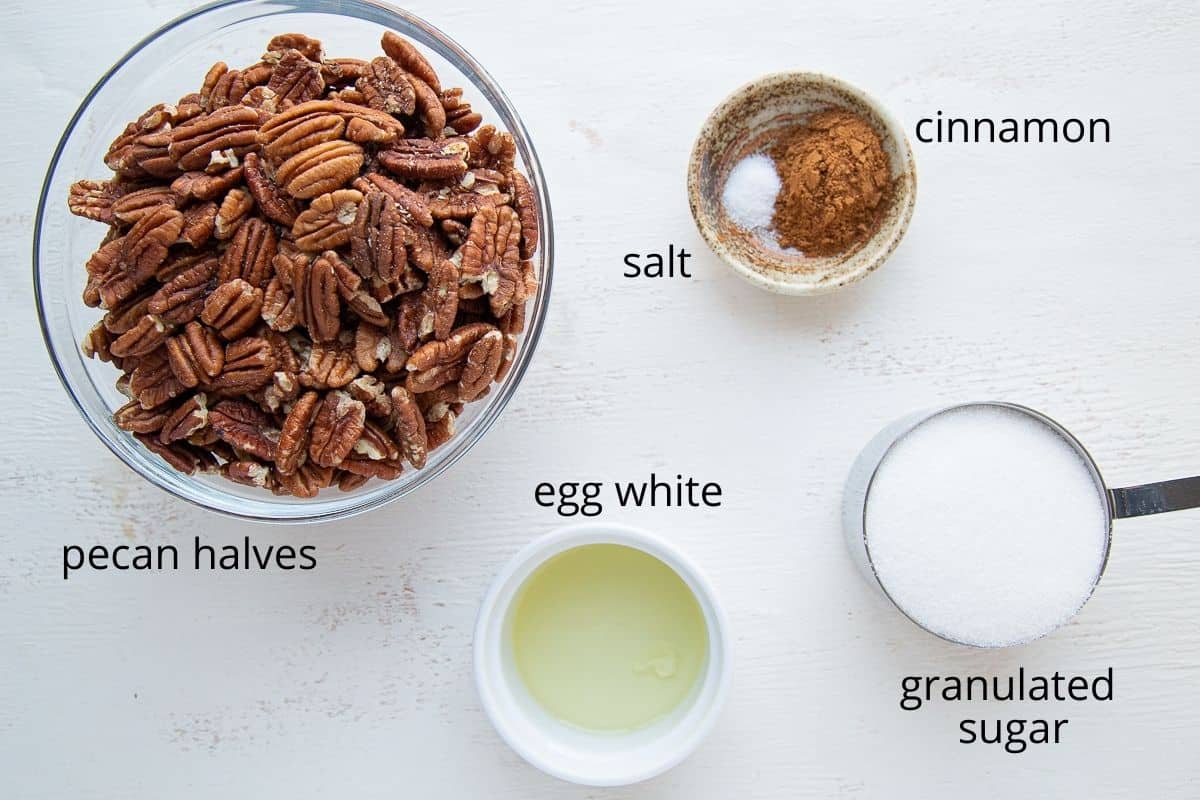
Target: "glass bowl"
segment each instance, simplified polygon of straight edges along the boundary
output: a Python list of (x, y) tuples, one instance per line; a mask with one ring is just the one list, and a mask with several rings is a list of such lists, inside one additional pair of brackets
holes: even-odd
[[(553, 243), (550, 207), (541, 169), (526, 129), (499, 85), (469, 53), (439, 30), (405, 11), (369, 0), (233, 0), (203, 6), (172, 21), (138, 43), (106, 73), (84, 99), (68, 125), (53, 155), (40, 196), (34, 234), (33, 267), (36, 300), (44, 339), (62, 383), (87, 424), (118, 458), (149, 481), (178, 497), (208, 509), (237, 517), (283, 523), (323, 521), (357, 514), (401, 497), (439, 476), (471, 449), (499, 417), (525, 374), (542, 328), (551, 287)], [(387, 482), (375, 480), (349, 493), (331, 487), (312, 500), (277, 496), (259, 489), (234, 484), (217, 475), (185, 476), (172, 468), (112, 422), (112, 412), (127, 400), (114, 386), (119, 370), (83, 355), (79, 343), (104, 312), (85, 306), (80, 298), (86, 279), (85, 263), (105, 235), (105, 225), (71, 215), (66, 204), (70, 184), (82, 178), (103, 178), (111, 173), (102, 160), (110, 140), (147, 108), (197, 90), (206, 71), (218, 59), (238, 66), (256, 62), (273, 34), (302, 31), (321, 39), (328, 55), (371, 58), (380, 53), (379, 39), (388, 28), (416, 42), (442, 78), (443, 86), (463, 86), (465, 97), (487, 122), (509, 131), (516, 140), (519, 167), (526, 174), (536, 194), (540, 212), (539, 249), (534, 258), (540, 285), (531, 305), (512, 369), (484, 399), (468, 405), (457, 421), (455, 437), (431, 453), (426, 465)]]

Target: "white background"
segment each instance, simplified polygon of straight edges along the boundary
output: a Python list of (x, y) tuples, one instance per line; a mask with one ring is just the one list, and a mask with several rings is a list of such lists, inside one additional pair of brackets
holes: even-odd
[[(1197, 797), (1200, 709), (1200, 515), (1194, 512), (1120, 523), (1105, 582), (1077, 622), (1047, 640), (1006, 652), (975, 652), (942, 643), (915, 629), (873, 596), (851, 567), (837, 528), (840, 484), (858, 447), (884, 423), (917, 407), (964, 399), (1007, 399), (1039, 407), (1078, 433), (1115, 486), (1200, 471), (1199, 155), (1199, 13), (1187, 2), (922, 2), (653, 4), (648, 2), (414, 3), (411, 8), (454, 36), (501, 80), (531, 130), (549, 176), (559, 251), (549, 324), (529, 375), (496, 429), (447, 475), (409, 499), (350, 522), (305, 529), (266, 528), (218, 518), (174, 500), (129, 472), (94, 439), (68, 404), (45, 357), (32, 308), (28, 255), (36, 191), (55, 139), (91, 82), (138, 38), (187, 8), (184, 2), (42, 0), (0, 10), (0, 48), (5, 54), (0, 161), (0, 427), (0, 798), (718, 798)], [(606, 509), (605, 518), (648, 527), (682, 545), (709, 573), (724, 598), (737, 642), (736, 687), (713, 737), (684, 765), (640, 787), (597, 792), (560, 783), (523, 764), (497, 737), (479, 707), (469, 672), (473, 616), (491, 575), (518, 547), (561, 521), (531, 501), (538, 480), (640, 480), (651, 470), (721, 482), (727, 502), (719, 511)], [(862, 284), (825, 299), (780, 299), (743, 284), (705, 251), (687, 212), (683, 175), (692, 140), (707, 112), (734, 87), (763, 72), (793, 68), (828, 70), (876, 94), (911, 128), (923, 115), (1106, 116), (1113, 122), (1111, 145), (915, 145), (921, 183), (914, 225), (890, 264)], [(82, 573), (64, 583), (59, 566), (64, 543), (188, 543), (200, 531), (212, 543), (316, 543), (320, 567), (310, 573)], [(1036, 672), (1116, 670), (1113, 703), (968, 707), (938, 704), (912, 714), (897, 707), (904, 674), (1008, 674), (1020, 666)], [(957, 744), (957, 721), (965, 716), (1070, 718), (1062, 743), (1011, 756), (995, 746)], [(673, 242), (695, 253), (692, 281), (631, 281), (620, 278), (622, 254), (664, 249)]]

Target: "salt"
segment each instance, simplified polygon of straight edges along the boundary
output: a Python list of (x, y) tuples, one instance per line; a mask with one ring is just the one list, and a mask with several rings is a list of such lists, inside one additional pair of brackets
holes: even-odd
[(1051, 427), (1019, 411), (992, 406), (972, 406), (941, 413), (918, 426), (895, 445), (882, 461), (869, 489), (865, 521), (869, 555), (880, 581), (891, 598), (910, 617), (934, 633), (959, 642), (981, 646), (1003, 646), (1023, 642), (1048, 633), (1071, 618), (1088, 598), (1104, 564), (1108, 533), (1105, 496), (1079, 453)]
[(748, 230), (767, 230), (771, 225), (775, 202), (782, 185), (773, 160), (769, 156), (759, 153), (744, 158), (733, 167), (726, 181), (722, 194), (722, 201), (726, 215), (738, 226)]

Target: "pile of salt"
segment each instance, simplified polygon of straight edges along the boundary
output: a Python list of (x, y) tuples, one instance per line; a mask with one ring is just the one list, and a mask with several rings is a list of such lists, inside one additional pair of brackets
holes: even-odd
[(773, 160), (769, 156), (759, 153), (744, 158), (733, 167), (725, 183), (722, 194), (722, 202), (726, 215), (741, 228), (748, 230), (766, 230), (770, 228), (776, 199), (782, 185)]

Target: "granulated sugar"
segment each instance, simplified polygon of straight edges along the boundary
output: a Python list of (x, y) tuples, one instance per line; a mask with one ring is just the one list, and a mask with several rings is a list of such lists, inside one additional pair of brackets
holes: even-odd
[(973, 406), (942, 413), (919, 425), (887, 453), (870, 487), (865, 521), (869, 554), (883, 587), (905, 613), (938, 635), (969, 644), (998, 647), (1030, 640), (1053, 630), (1074, 615), (1086, 601), (1103, 565), (1107, 536), (1106, 501), (1084, 461), (1070, 445), (1050, 427), (1018, 411), (990, 406)]
[(738, 226), (748, 230), (766, 230), (771, 226), (775, 203), (782, 184), (773, 160), (768, 156), (760, 153), (748, 156), (737, 163), (730, 172), (723, 189), (722, 201), (726, 215)]

